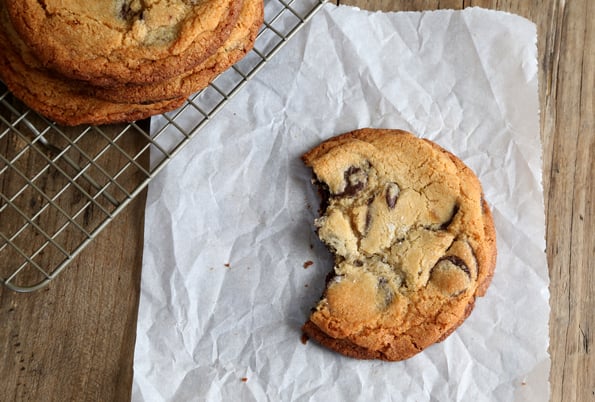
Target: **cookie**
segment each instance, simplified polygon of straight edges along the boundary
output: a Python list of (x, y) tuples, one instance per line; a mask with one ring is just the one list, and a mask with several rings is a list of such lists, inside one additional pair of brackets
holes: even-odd
[(303, 156), (305, 164), (311, 167), (323, 198), (321, 215), (315, 222), (318, 236), (334, 255), (334, 270), (328, 277), (325, 291), (302, 330), (310, 338), (339, 353), (356, 358), (395, 361), (407, 359), (451, 334), (472, 311), (476, 297), (484, 295), (494, 273), (496, 257), (496, 235), (491, 213), (483, 196), (481, 184), (473, 172), (455, 156), (434, 143), (400, 130), (376, 129), (362, 129), (335, 137), (317, 146)]
[(151, 84), (139, 85), (133, 84), (107, 88), (94, 88), (93, 93), (96, 97), (114, 102), (135, 102), (158, 101), (175, 97), (187, 97), (205, 87), (217, 76), (246, 55), (252, 48), (264, 17), (263, 0), (252, 0), (244, 2), (237, 21), (229, 37), (217, 53), (190, 71), (165, 81)]
[(83, 2), (75, 0), (5, 0), (9, 15), (15, 29), (40, 60), (42, 65), (70, 78), (87, 81), (100, 86), (121, 85), (127, 83), (142, 83), (162, 81), (189, 70), (212, 55), (227, 38), (240, 10), (242, 0), (100, 0)]
[(2, 1), (0, 1), (0, 78), (15, 95), (31, 108), (60, 124), (67, 125), (90, 124), (102, 124), (133, 121), (175, 109), (183, 104), (186, 98), (178, 98), (147, 104), (119, 104), (105, 101), (89, 96), (85, 85), (72, 80), (67, 80), (48, 71), (44, 67), (20, 38), (12, 27)]

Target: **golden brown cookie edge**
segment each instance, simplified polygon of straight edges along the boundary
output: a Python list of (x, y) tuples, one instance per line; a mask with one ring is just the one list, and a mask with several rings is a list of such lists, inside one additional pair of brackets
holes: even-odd
[[(423, 139), (435, 149), (449, 157), (456, 165), (459, 170), (466, 171), (476, 180), (482, 195), (482, 204), (484, 231), (485, 236), (484, 245), (480, 251), (478, 259), (478, 267), (483, 273), (483, 280), (478, 282), (474, 295), (469, 300), (468, 304), (459, 320), (455, 322), (443, 331), (440, 337), (423, 347), (418, 347), (413, 343), (413, 349), (395, 357), (393, 352), (390, 357), (386, 354), (380, 351), (369, 350), (354, 343), (347, 339), (338, 339), (330, 336), (309, 319), (302, 328), (303, 333), (313, 340), (330, 349), (347, 356), (359, 359), (376, 359), (392, 361), (400, 361), (410, 358), (433, 344), (443, 341), (455, 331), (469, 316), (474, 308), (476, 297), (484, 295), (488, 288), (494, 273), (496, 265), (496, 233), (492, 215), (489, 206), (483, 197), (483, 192), (478, 178), (472, 170), (454, 154), (432, 141)], [(315, 160), (319, 158), (334, 148), (354, 139), (367, 142), (375, 137), (388, 133), (392, 135), (404, 135), (419, 139), (413, 134), (404, 130), (379, 128), (361, 128), (332, 137), (322, 142), (301, 156), (305, 166), (312, 167)], [(333, 276), (334, 270), (328, 275)], [(318, 178), (313, 174), (315, 180)]]

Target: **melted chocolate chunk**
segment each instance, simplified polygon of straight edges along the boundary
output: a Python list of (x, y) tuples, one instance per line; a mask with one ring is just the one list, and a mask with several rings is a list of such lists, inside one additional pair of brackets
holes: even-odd
[(381, 276), (378, 279), (378, 283), (377, 285), (379, 293), (382, 298), (382, 308), (385, 309), (391, 304), (394, 298), (394, 294), (389, 284), (388, 280), (385, 277)]
[(124, 2), (121, 7), (119, 13), (119, 18), (120, 18), (129, 22), (131, 22), (138, 19), (142, 20), (143, 18), (143, 11), (141, 10), (137, 11), (133, 10), (129, 1), (128, 2)]
[(314, 178), (312, 181), (316, 187), (321, 201), (320, 202), (319, 210), (318, 211), (320, 215), (323, 215), (326, 211), (330, 203), (330, 199), (331, 195), (329, 187), (325, 183), (320, 181)]
[(340, 195), (349, 197), (353, 196), (366, 187), (368, 177), (366, 172), (360, 168), (354, 166), (350, 166), (344, 173), (346, 185), (343, 191)]
[(449, 262), (460, 269), (464, 272), (471, 278), (471, 274), (470, 270), (465, 262), (459, 257), (452, 255), (449, 256), (447, 256), (440, 258), (436, 264), (437, 265), (443, 261), (447, 261)]
[(394, 209), (398, 198), (400, 193), (400, 189), (398, 185), (396, 183), (392, 182), (387, 184), (386, 192), (385, 196), (386, 202), (388, 206), (390, 209)]
[(372, 197), (368, 200), (367, 205), (367, 210), (365, 222), (364, 232), (367, 233), (368, 233), (372, 220), (372, 215), (371, 206), (374, 200), (374, 198)]

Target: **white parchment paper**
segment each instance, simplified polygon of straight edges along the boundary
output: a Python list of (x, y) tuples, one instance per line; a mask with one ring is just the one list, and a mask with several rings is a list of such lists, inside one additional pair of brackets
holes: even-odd
[[(210, 400), (239, 401), (406, 401), (545, 401), (549, 395), (548, 316), (548, 275), (545, 251), (537, 88), (536, 25), (515, 15), (478, 9), (413, 13), (374, 13), (327, 4), (202, 131), (150, 185), (147, 203), (144, 257), (134, 367), (133, 400), (162, 401)], [(406, 361), (395, 363), (353, 360), (328, 351), (311, 342), (302, 344), (300, 328), (320, 295), (332, 261), (314, 233), (312, 222), (317, 215), (318, 199), (300, 155), (328, 137), (362, 127), (402, 128), (435, 141), (460, 157), (479, 175), (496, 221), (499, 251), (497, 270), (487, 296), (478, 300), (470, 318), (447, 340)], [(155, 118), (153, 128), (162, 124)]]

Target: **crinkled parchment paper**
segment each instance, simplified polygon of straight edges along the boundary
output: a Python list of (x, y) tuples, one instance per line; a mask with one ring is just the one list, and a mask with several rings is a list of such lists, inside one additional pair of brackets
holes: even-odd
[[(547, 400), (549, 394), (548, 317), (548, 275), (545, 251), (537, 88), (536, 25), (515, 15), (478, 9), (413, 13), (372, 13), (351, 8), (327, 5), (193, 140), (150, 185), (147, 203), (144, 257), (134, 370), (133, 400), (316, 401), (425, 400), (448, 401), (480, 401)], [(318, 212), (318, 199), (300, 155), (328, 137), (362, 127), (402, 128), (435, 141), (462, 158), (479, 176), (496, 221), (499, 250), (496, 274), (486, 297), (478, 299), (472, 316), (447, 340), (406, 361), (395, 363), (353, 360), (325, 350), (313, 342), (302, 344), (300, 328), (320, 295), (332, 261), (314, 233), (313, 222)], [(155, 118), (153, 128), (164, 124)]]

